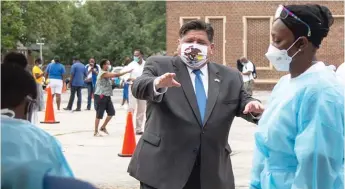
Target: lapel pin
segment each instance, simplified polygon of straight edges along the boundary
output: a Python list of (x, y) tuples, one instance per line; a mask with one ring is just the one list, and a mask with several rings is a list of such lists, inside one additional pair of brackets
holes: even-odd
[(216, 79), (213, 81), (220, 82), (220, 80), (218, 79)]

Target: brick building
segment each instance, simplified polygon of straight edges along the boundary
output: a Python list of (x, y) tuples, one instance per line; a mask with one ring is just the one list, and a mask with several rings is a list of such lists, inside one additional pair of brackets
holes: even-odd
[(321, 47), (317, 54), (317, 58), (329, 64), (338, 65), (344, 62), (344, 1), (280, 1), (270, 0), (268, 1), (218, 1), (213, 2), (205, 1), (190, 2), (184, 1), (167, 1), (166, 5), (167, 25), (167, 54), (170, 55), (176, 50), (178, 37), (178, 31), (182, 24), (188, 21), (196, 19), (201, 19), (212, 24), (215, 30), (215, 35), (214, 40), (216, 51), (212, 61), (233, 67), (236, 67), (236, 60), (242, 56), (245, 56), (255, 64), (257, 68), (258, 76), (255, 86), (261, 89), (271, 89), (281, 76), (287, 74), (278, 72), (271, 65), (264, 55), (266, 53), (271, 40), (270, 33), (270, 28), (272, 24), (274, 14), (278, 5), (282, 4), (286, 5), (288, 4), (317, 3), (329, 7), (335, 19), (328, 36), (323, 42)]

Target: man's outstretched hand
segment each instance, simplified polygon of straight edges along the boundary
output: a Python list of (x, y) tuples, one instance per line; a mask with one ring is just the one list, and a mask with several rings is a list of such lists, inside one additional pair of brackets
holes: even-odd
[(176, 75), (175, 73), (164, 73), (166, 74), (162, 75), (156, 79), (155, 84), (156, 89), (164, 88), (169, 87), (167, 88), (172, 87), (180, 87), (181, 85), (181, 84), (177, 82), (174, 78)]
[(264, 107), (260, 102), (256, 101), (251, 101), (245, 106), (245, 110), (242, 112), (245, 114), (252, 113), (256, 114), (260, 114), (263, 113), (264, 109)]

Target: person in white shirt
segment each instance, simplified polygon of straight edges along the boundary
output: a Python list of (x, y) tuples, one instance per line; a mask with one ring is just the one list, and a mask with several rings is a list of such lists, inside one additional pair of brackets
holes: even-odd
[(133, 113), (136, 112), (136, 126), (135, 130), (137, 135), (141, 135), (143, 132), (142, 126), (144, 123), (145, 114), (146, 110), (146, 101), (137, 99), (132, 95), (131, 88), (132, 85), (134, 80), (138, 77), (142, 75), (143, 69), (144, 69), (145, 61), (143, 58), (143, 53), (140, 49), (136, 49), (135, 51), (134, 49), (134, 54), (133, 61), (127, 65), (124, 69), (127, 70), (133, 69), (134, 70), (130, 73), (129, 82), (129, 109), (127, 109)]
[(244, 87), (248, 94), (252, 95), (252, 91), (254, 80), (254, 78), (252, 72), (254, 71), (254, 67), (253, 63), (246, 58), (247, 57), (242, 57), (240, 60), (243, 65), (242, 74), (244, 85)]
[[(95, 59), (94, 58), (90, 58), (89, 61), (89, 65), (88, 63), (85, 67), (87, 70), (87, 74), (88, 74), (85, 80), (86, 85), (88, 90), (88, 95), (87, 106), (86, 110), (90, 110), (91, 108), (91, 106), (92, 96), (95, 91), (96, 81), (98, 73), (100, 69), (100, 67), (99, 65), (95, 63)], [(94, 109), (96, 109), (96, 103), (94, 103)]]
[(336, 73), (337, 76), (339, 80), (343, 82), (345, 85), (345, 62), (343, 63), (337, 68)]

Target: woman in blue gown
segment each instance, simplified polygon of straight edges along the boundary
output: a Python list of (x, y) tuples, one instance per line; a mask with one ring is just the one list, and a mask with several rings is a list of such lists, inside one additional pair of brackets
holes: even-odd
[(14, 60), (4, 61), (1, 65), (1, 188), (22, 189), (40, 189), (43, 185), (43, 178), (45, 175), (74, 178), (72, 171), (63, 154), (59, 143), (54, 137), (35, 125), (33, 123), (37, 109), (37, 89), (35, 81), (31, 74), (24, 69), (27, 65), (27, 61), (24, 55), (17, 53)]
[(333, 22), (332, 14), (327, 7), (316, 5), (291, 5), (279, 7), (276, 13), (276, 19), (273, 24), (271, 33), (273, 41), (265, 55), (278, 71), (287, 71), (291, 73), (281, 78), (273, 90), (269, 103), (259, 122), (258, 130), (255, 134), (255, 141), (256, 147), (254, 151), (253, 164), (250, 186), (251, 189), (343, 189), (344, 153), (344, 86), (338, 81), (334, 72), (328, 68), (323, 62), (315, 60), (315, 55), (323, 38), (327, 36), (329, 29)]

